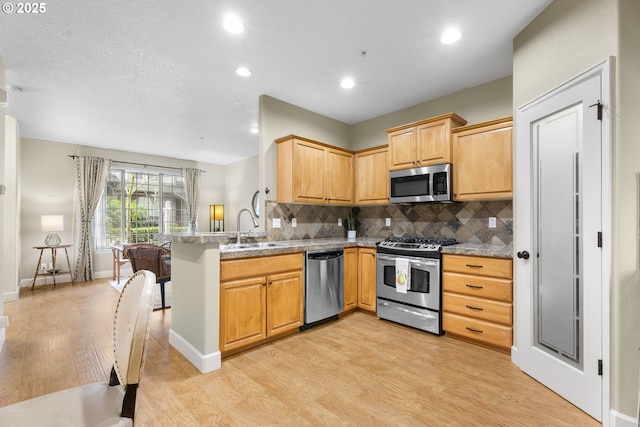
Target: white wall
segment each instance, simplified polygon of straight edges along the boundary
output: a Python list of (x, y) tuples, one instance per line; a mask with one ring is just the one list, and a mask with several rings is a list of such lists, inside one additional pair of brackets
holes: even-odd
[(467, 89), (388, 114), (352, 125), (350, 129), (350, 149), (357, 150), (388, 144), (386, 129), (401, 125), (452, 112), (467, 120), (468, 125), (512, 115), (512, 78), (509, 76), (498, 80)]
[[(4, 154), (5, 122), (4, 120), (0, 120), (0, 185), (4, 185)], [(6, 333), (6, 328), (5, 323), (8, 319), (3, 315), (4, 303), (3, 299), (0, 299), (0, 352), (2, 349), (5, 341)], [(0, 228), (4, 229), (5, 219), (4, 211), (5, 199), (4, 195), (0, 194)], [(4, 92), (5, 84), (5, 66), (0, 55), (0, 91)], [(0, 235), (0, 260), (4, 260), (4, 235)], [(0, 106), (0, 118), (5, 116), (5, 106)], [(4, 289), (4, 278), (0, 274), (0, 289)]]
[(616, 57), (613, 154), (612, 247), (611, 308), (611, 405), (613, 410), (637, 418), (638, 390), (638, 379), (640, 368), (640, 309), (640, 251), (638, 239), (639, 205), (640, 143), (640, 108), (638, 104), (640, 97), (640, 61), (637, 50), (640, 43), (640, 2), (633, 0), (556, 0), (514, 39), (513, 91), (515, 108), (545, 93), (610, 56)]
[[(225, 224), (225, 231), (236, 231), (236, 222), (239, 211), (244, 208), (251, 209), (251, 204), (254, 193), (258, 190), (258, 181), (259, 177), (258, 162), (258, 156), (254, 156), (240, 161), (229, 164), (224, 167), (225, 188), (224, 194), (225, 212), (224, 226)], [(246, 212), (241, 214), (240, 223), (240, 229), (243, 233), (249, 230), (254, 231), (258, 231), (259, 229), (254, 228), (250, 217)], [(209, 204), (214, 204), (215, 200), (211, 200)], [(261, 208), (261, 213), (265, 210)], [(259, 228), (264, 230), (264, 226)]]
[(4, 284), (2, 288), (5, 301), (17, 300), (19, 284), (19, 270), (20, 260), (18, 255), (20, 251), (20, 240), (19, 236), (20, 226), (19, 216), (20, 208), (20, 184), (19, 180), (20, 166), (20, 149), (18, 125), (16, 119), (10, 116), (5, 116), (4, 183), (6, 187), (6, 192), (4, 196), (4, 215), (5, 219), (3, 231), (4, 239), (4, 254), (0, 259), (2, 259), (2, 273)]

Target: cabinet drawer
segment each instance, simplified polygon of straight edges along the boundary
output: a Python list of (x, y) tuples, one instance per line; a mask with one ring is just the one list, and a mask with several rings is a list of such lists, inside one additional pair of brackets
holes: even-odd
[(264, 276), (276, 273), (299, 270), (303, 269), (303, 253), (290, 254), (250, 258), (226, 260), (220, 261), (220, 281), (226, 281), (249, 277)]
[(507, 325), (512, 325), (512, 305), (508, 303), (494, 301), (443, 292), (443, 311), (471, 317), (491, 322), (495, 322)]
[(460, 255), (454, 255), (446, 254), (443, 258), (443, 270), (449, 272), (453, 272), (510, 279), (512, 279), (512, 259), (494, 258)]
[(457, 273), (443, 272), (443, 291), (483, 298), (487, 298), (507, 302), (512, 302), (513, 285), (512, 280), (500, 279), (471, 275), (461, 274)]
[(449, 313), (443, 313), (443, 327), (445, 331), (454, 334), (491, 345), (505, 349), (509, 349), (512, 344), (512, 328), (479, 320), (453, 314)]

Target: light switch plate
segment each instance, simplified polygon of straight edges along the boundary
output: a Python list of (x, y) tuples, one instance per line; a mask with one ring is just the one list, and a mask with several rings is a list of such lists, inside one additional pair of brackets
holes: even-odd
[(281, 218), (273, 218), (272, 225), (272, 227), (275, 229), (277, 229), (281, 228)]
[(390, 227), (391, 225), (391, 218), (385, 218), (385, 225), (386, 227)]
[(343, 219), (339, 218), (338, 219), (337, 223), (338, 221), (338, 226), (342, 226), (342, 220)]
[(496, 228), (496, 217), (489, 217), (489, 222), (488, 227), (491, 228)]
[(296, 228), (297, 226), (297, 220), (296, 218), (292, 218), (291, 220), (291, 224), (292, 228)]

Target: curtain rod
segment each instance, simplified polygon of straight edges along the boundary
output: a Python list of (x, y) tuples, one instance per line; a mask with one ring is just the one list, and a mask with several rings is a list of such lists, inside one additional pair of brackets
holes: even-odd
[[(142, 163), (123, 161), (116, 160), (110, 159), (113, 162), (123, 164), (137, 165), (145, 167), (156, 167), (166, 169), (182, 170), (184, 168), (166, 166), (143, 163)], [(73, 155), (69, 155), (67, 156), (74, 159), (76, 158), (81, 156)], [(205, 173), (207, 172), (203, 170), (202, 170), (199, 171)]]

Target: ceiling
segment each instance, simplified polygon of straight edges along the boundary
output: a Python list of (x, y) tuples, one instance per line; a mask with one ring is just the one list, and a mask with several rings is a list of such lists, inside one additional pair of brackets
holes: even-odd
[[(45, 3), (46, 11), (40, 14), (1, 13), (0, 18), (0, 53), (5, 63), (8, 98), (7, 113), (19, 119), (21, 136), (220, 164), (226, 164), (258, 154), (258, 136), (249, 130), (258, 124), (258, 98), (262, 93), (348, 124), (353, 124), (512, 74), (512, 38), (548, 5), (552, 0), (403, 0), (396, 2), (384, 0), (218, 0), (107, 2), (87, 2), (83, 0), (60, 0)], [(231, 35), (222, 28), (223, 16), (231, 11), (243, 19), (245, 32)], [(439, 42), (443, 29), (456, 25), (462, 33), (461, 41), (447, 46)], [(348, 75), (357, 83), (352, 89), (342, 89), (338, 82)], [(233, 71), (242, 64), (254, 72), (251, 77), (240, 77)]]

